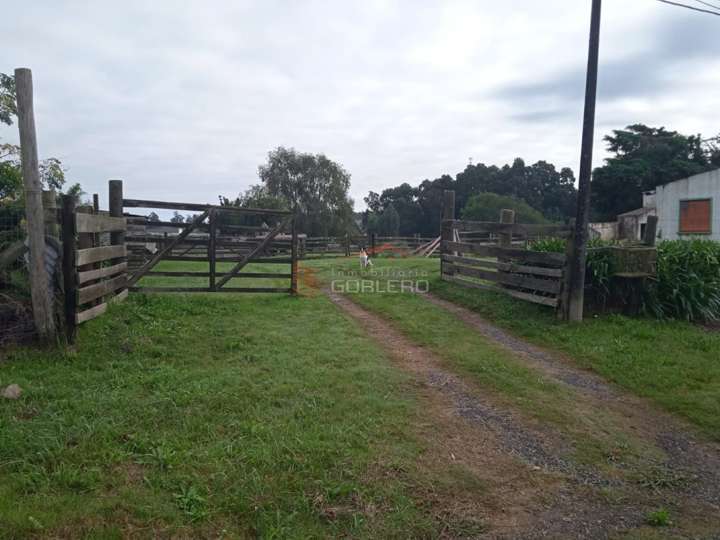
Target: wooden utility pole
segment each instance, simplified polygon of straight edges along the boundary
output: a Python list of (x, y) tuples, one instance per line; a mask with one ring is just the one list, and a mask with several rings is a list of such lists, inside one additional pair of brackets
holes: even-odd
[(601, 8), (601, 0), (592, 0), (591, 27), (590, 31), (583, 128), (576, 218), (575, 227), (575, 243), (569, 267), (570, 271), (570, 281), (568, 317), (570, 321), (582, 322), (583, 316), (584, 292), (589, 220), (590, 196), (590, 184), (591, 180), (597, 84), (600, 30)]
[(15, 77), (18, 121), (21, 149), (21, 161), (25, 195), (25, 204), (29, 251), (29, 273), (33, 314), (35, 326), (41, 340), (48, 342), (54, 341), (56, 337), (56, 329), (49, 278), (45, 263), (45, 226), (42, 199), (42, 187), (40, 179), (33, 102), (33, 94), (32, 75), (30, 69), (19, 68), (15, 70)]

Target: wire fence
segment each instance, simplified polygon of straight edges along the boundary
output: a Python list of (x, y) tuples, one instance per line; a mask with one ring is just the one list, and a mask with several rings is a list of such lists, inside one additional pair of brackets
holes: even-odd
[(31, 308), (30, 291), (26, 261), (26, 236), (24, 224), (25, 213), (22, 205), (15, 202), (4, 203), (0, 204), (0, 346), (24, 341), (33, 337), (35, 332)]

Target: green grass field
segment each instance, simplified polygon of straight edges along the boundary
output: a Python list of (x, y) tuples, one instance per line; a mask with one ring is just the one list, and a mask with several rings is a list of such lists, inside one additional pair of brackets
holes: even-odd
[(394, 370), (375, 346), (338, 313), (325, 297), (293, 298), (287, 295), (199, 295), (135, 295), (102, 317), (81, 326), (75, 351), (51, 352), (25, 348), (7, 351), (0, 367), (0, 386), (15, 382), (25, 390), (21, 400), (0, 402), (0, 537), (122, 537), (136, 529), (141, 536), (234, 537), (391, 537), (406, 531), (418, 536), (431, 535), (436, 525), (413, 496), (414, 464), (420, 448), (410, 427), (417, 410), (403, 376)]
[[(0, 401), (0, 538), (47, 537), (235, 537), (296, 538), (349, 536), (362, 538), (435, 537), (442, 531), (467, 531), (433, 506), (461, 488), (482, 497), (484, 487), (444, 460), (428, 460), (428, 442), (421, 427), (424, 408), (416, 387), (381, 350), (314, 287), (358, 270), (356, 258), (302, 262), (301, 297), (278, 294), (136, 294), (101, 317), (81, 326), (76, 347), (60, 352), (21, 347), (1, 352), (0, 387), (17, 382), (25, 392), (19, 401)], [(379, 276), (370, 278), (385, 283), (390, 273), (402, 279), (427, 279), (432, 293), (466, 306), (528, 340), (568, 353), (580, 364), (690, 420), (714, 438), (720, 439), (720, 336), (688, 324), (608, 316), (569, 326), (558, 322), (551, 311), (491, 293), (463, 288), (438, 280), (438, 259), (376, 259)], [(539, 422), (561, 427), (574, 443), (574, 460), (599, 466), (621, 446), (627, 464), (651, 450), (640, 441), (624, 437), (613, 418), (573, 410), (573, 392), (541, 376), (416, 294), (353, 294), (354, 301), (385, 318), (414, 341), (432, 350), (453, 370), (491, 392), (494, 397)], [(142, 286), (206, 286), (206, 279), (153, 277), (142, 281)], [(237, 279), (230, 286), (287, 286), (288, 279)], [(197, 263), (164, 263), (161, 270), (204, 271)], [(251, 265), (246, 272), (287, 272), (287, 265)]]

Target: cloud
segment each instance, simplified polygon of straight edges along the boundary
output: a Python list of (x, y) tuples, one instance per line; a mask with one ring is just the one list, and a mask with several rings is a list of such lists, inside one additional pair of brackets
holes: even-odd
[[(1, 21), (0, 71), (7, 73), (19, 65), (34, 69), (36, 110), (41, 155), (60, 157), (69, 169), (69, 178), (105, 199), (108, 178), (124, 178), (128, 197), (213, 202), (218, 194), (234, 195), (257, 181), (257, 168), (272, 148), (283, 144), (308, 152), (322, 152), (342, 163), (352, 173), (352, 197), (359, 202), (368, 191), (461, 171), (469, 159), (501, 164), (521, 155), (530, 163), (541, 159), (575, 168), (578, 158), (587, 47), (588, 3), (557, 0), (490, 3), (467, 0), (377, 0), (358, 2), (267, 0), (218, 3), (131, 0), (121, 4), (41, 1), (7, 6)], [(634, 122), (658, 123), (680, 131), (715, 133), (718, 127), (709, 111), (718, 110), (720, 98), (708, 90), (719, 84), (717, 22), (714, 17), (690, 14), (652, 2), (605, 0), (598, 109), (598, 160), (602, 159), (602, 132)], [(2, 140), (17, 141), (16, 127), (0, 127)]]

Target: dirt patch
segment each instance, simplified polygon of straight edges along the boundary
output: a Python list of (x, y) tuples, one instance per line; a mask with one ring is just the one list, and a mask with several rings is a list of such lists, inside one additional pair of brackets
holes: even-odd
[(418, 494), (430, 507), (448, 537), (465, 537), (464, 527), (469, 517), (480, 518), (484, 526), (469, 536), (487, 538), (606, 538), (642, 524), (646, 507), (640, 502), (611, 503), (603, 496), (601, 488), (612, 482), (595, 471), (581, 469), (564, 456), (564, 442), (550, 429), (541, 432), (514, 412), (497, 405), (455, 374), (443, 368), (441, 359), (428, 350), (413, 343), (384, 320), (360, 307), (345, 297), (328, 293), (332, 301), (341, 308), (384, 348), (399, 366), (413, 374), (417, 381), (427, 423), (421, 429), (430, 450), (419, 465), (427, 468), (429, 478), (437, 469), (458, 468), (458, 475), (464, 478), (446, 489), (432, 484)]

